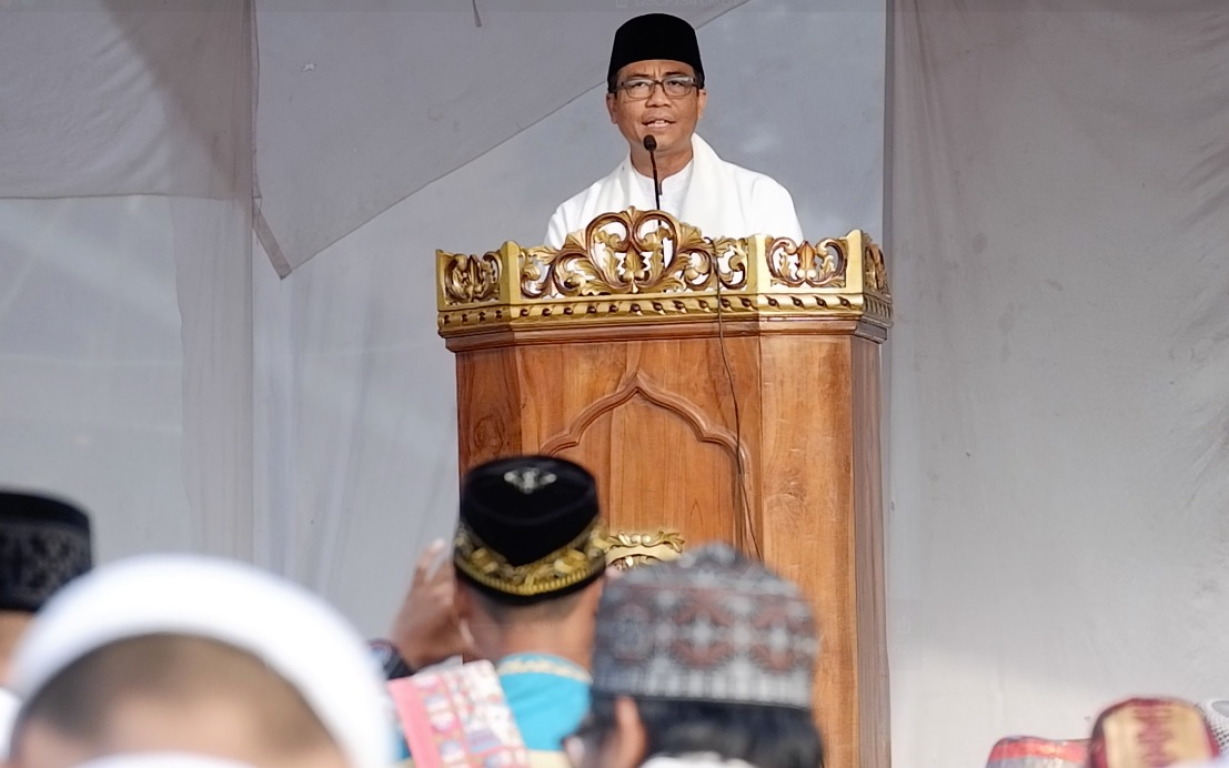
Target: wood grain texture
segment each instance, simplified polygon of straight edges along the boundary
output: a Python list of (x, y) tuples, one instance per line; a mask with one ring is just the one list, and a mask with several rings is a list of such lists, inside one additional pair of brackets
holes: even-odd
[[(562, 328), (477, 341), (475, 336), (448, 340), (457, 356), (461, 468), (502, 455), (548, 451), (579, 461), (595, 473), (606, 518), (615, 530), (650, 531), (664, 526), (684, 533), (689, 546), (715, 539), (731, 541), (800, 584), (813, 603), (822, 641), (815, 697), (829, 768), (888, 768), (888, 692), (884, 622), (877, 336), (852, 323), (813, 321), (727, 324), (719, 330), (714, 322), (659, 328)], [(744, 461), (736, 460), (735, 444), (742, 444)]]
[(880, 346), (864, 339), (851, 339), (853, 385), (851, 408), (853, 427), (856, 601), (858, 642), (859, 708), (859, 735), (864, 765), (890, 766), (890, 715), (887, 646), (883, 516), (881, 423), (882, 395), (880, 384)]

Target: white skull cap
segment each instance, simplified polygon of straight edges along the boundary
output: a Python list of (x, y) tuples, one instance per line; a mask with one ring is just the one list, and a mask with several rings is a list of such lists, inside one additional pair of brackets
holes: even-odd
[(362, 638), (338, 612), (319, 597), (296, 584), (245, 564), (202, 555), (143, 555), (101, 567), (71, 583), (53, 597), (35, 619), (15, 651), (10, 674), (12, 691), (27, 702), (62, 669), (90, 652), (117, 641), (152, 634), (177, 634), (211, 639), (244, 650), (268, 665), (299, 691), (333, 737), (352, 768), (374, 768), (395, 762), (395, 738), (384, 700), (383, 682)]

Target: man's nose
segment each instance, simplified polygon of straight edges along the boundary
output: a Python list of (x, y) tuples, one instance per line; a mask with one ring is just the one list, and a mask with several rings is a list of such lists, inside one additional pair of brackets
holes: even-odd
[(668, 106), (671, 102), (665, 91), (664, 83), (658, 82), (654, 82), (650, 93), (646, 103), (650, 106)]

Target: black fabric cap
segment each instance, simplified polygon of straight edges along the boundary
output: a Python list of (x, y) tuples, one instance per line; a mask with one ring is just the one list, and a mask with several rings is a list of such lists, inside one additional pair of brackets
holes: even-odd
[(682, 62), (692, 66), (702, 86), (704, 79), (704, 73), (695, 29), (686, 20), (667, 14), (655, 13), (640, 16), (627, 21), (616, 32), (608, 72), (608, 91), (613, 93), (616, 89), (618, 72), (624, 67), (635, 62), (650, 60), (669, 60)]
[(71, 580), (89, 571), (92, 566), (92, 553), (90, 523), (84, 512), (66, 502), (43, 496), (25, 493), (0, 491), (0, 610), (28, 612), (37, 612), (51, 596)]
[[(472, 469), (462, 482), (455, 560), (459, 577), (506, 602), (528, 603), (568, 594), (584, 587), (600, 575), (605, 566), (604, 553), (591, 552), (599, 516), (596, 483), (592, 475), (582, 467), (564, 459), (542, 456), (522, 456), (492, 461)], [(567, 578), (541, 570), (559, 559), (561, 549), (580, 567)], [(504, 563), (499, 573), (486, 558), (487, 554)], [(539, 572), (524, 584), (524, 575), (536, 567)], [(535, 594), (522, 594), (536, 588)]]

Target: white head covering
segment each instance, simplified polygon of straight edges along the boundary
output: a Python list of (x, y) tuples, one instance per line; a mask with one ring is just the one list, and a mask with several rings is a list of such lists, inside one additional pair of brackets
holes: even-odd
[(0, 761), (8, 756), (8, 751), (11, 729), (19, 709), (19, 700), (7, 690), (0, 688)]
[(315, 595), (294, 584), (244, 564), (196, 555), (153, 555), (133, 558), (97, 569), (61, 590), (39, 613), (15, 651), (10, 680), (14, 692), (27, 702), (64, 667), (90, 652), (118, 640), (157, 633), (170, 633), (208, 638), (242, 649), (265, 662), (298, 690), (334, 738), (352, 768), (384, 767), (394, 760), (395, 741), (383, 696), (383, 685), (364, 642), (340, 614)]
[(81, 764), (75, 768), (252, 768), (248, 764), (219, 758), (177, 753), (139, 753), (104, 757)]

